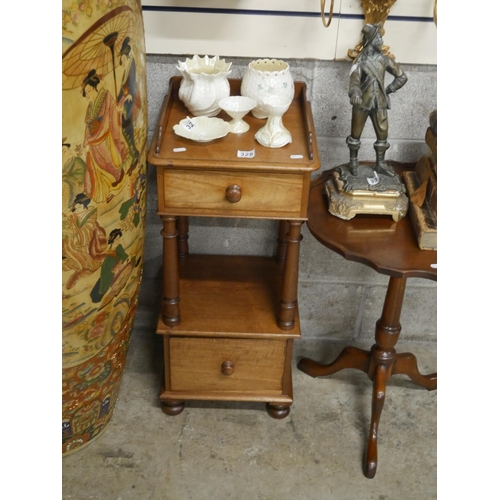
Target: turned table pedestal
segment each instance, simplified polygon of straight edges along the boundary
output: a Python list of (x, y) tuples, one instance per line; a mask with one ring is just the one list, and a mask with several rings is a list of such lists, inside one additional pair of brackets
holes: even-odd
[[(423, 375), (419, 372), (416, 357), (410, 353), (396, 353), (395, 347), (401, 331), (400, 317), (407, 278), (416, 277), (437, 281), (437, 251), (419, 250), (409, 216), (395, 223), (390, 217), (359, 215), (347, 222), (328, 213), (324, 184), (331, 174), (331, 169), (311, 184), (307, 224), (314, 237), (324, 245), (340, 254), (347, 259), (368, 265), (380, 273), (390, 277), (382, 314), (375, 327), (375, 343), (369, 351), (347, 346), (332, 363), (324, 365), (306, 358), (299, 361), (298, 368), (312, 377), (331, 375), (347, 367), (364, 371), (373, 382), (372, 409), (370, 429), (364, 464), (365, 477), (374, 478), (377, 467), (377, 440), (379, 423), (385, 399), (386, 386), (391, 375), (405, 374), (415, 383), (429, 390), (437, 389), (437, 374)], [(411, 169), (412, 165), (389, 162), (398, 174)]]

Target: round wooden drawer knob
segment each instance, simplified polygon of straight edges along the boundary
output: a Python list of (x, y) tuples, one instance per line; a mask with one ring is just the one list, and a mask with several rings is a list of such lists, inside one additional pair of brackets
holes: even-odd
[(240, 186), (236, 185), (227, 186), (226, 191), (226, 199), (231, 203), (236, 203), (241, 200), (242, 195)]
[(221, 367), (221, 371), (223, 375), (229, 376), (233, 374), (234, 372), (234, 364), (230, 361), (226, 361), (222, 363)]

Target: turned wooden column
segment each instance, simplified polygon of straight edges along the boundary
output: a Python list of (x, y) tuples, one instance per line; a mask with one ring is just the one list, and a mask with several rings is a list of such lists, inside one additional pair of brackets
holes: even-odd
[(183, 258), (189, 256), (189, 245), (188, 241), (189, 235), (189, 220), (187, 216), (179, 216), (176, 223), (178, 234), (178, 254), (179, 258)]
[(161, 216), (163, 223), (163, 229), (161, 232), (163, 239), (163, 266), (162, 275), (163, 289), (161, 314), (164, 324), (171, 327), (178, 325), (180, 322), (179, 272), (178, 259), (178, 246), (177, 239), (178, 233), (176, 227), (176, 216)]
[(287, 251), (287, 237), (289, 225), (288, 226), (288, 221), (284, 220), (280, 220), (279, 223), (277, 243), (277, 247), (276, 260), (280, 262), (285, 262), (286, 255)]
[(300, 242), (302, 238), (301, 233), (301, 227), (304, 221), (288, 221), (289, 231), (286, 240), (286, 254), (284, 266), (283, 279), (281, 294), (280, 310), (278, 320), (278, 326), (284, 330), (290, 330), (294, 328), (295, 314), (295, 310), (297, 305), (298, 285), (298, 278), (299, 256)]
[(377, 440), (379, 423), (385, 401), (386, 385), (392, 373), (392, 369), (396, 359), (396, 352), (394, 348), (399, 338), (401, 330), (400, 317), (406, 285), (406, 277), (399, 278), (391, 277), (386, 294), (382, 315), (376, 324), (375, 335), (375, 343), (372, 347), (368, 376), (373, 381), (372, 408), (371, 422), (364, 466), (364, 473), (366, 477), (371, 478), (375, 476), (377, 465)]

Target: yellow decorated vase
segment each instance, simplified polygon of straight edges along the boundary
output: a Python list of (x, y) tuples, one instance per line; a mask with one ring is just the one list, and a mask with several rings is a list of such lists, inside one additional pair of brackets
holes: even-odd
[(62, 279), (62, 453), (68, 454), (88, 444), (104, 430), (112, 415), (122, 376), (137, 304), (143, 265), (146, 200), (147, 100), (144, 31), (140, 0), (62, 0)]

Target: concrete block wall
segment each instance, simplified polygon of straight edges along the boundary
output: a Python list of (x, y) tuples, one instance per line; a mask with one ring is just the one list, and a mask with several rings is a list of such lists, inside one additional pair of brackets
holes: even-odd
[[(302, 339), (326, 339), (347, 342), (372, 340), (376, 321), (380, 316), (389, 278), (362, 264), (346, 261), (343, 257), (324, 247), (312, 236), (304, 223), (300, 255), (299, 280), (299, 302)], [(329, 169), (348, 160), (348, 150), (344, 140), (350, 133), (350, 105), (347, 93), (349, 71), (351, 66), (349, 62), (309, 60), (288, 60), (294, 80), (306, 82), (311, 103), (321, 159), (321, 168), (312, 178), (317, 177), (322, 170)], [(413, 162), (429, 152), (424, 140), (430, 114), (436, 107), (437, 72), (434, 65), (403, 65), (408, 77), (408, 84), (391, 98), (392, 108), (389, 112), (389, 141), (391, 146), (386, 158), (404, 162)], [(204, 253), (254, 255), (270, 255), (274, 253), (277, 234), (277, 221), (192, 217), (190, 221), (189, 243), (191, 253)], [(161, 223), (157, 214), (157, 188), (155, 167), (148, 165), (148, 206), (144, 272), (136, 328), (155, 330), (161, 295), (161, 262), (162, 250)], [(401, 319), (402, 329), (400, 341), (437, 342), (437, 287), (435, 282), (421, 279), (409, 279), (407, 286)], [(184, 60), (186, 56), (147, 55), (149, 117), (149, 136), (151, 140), (170, 77), (179, 74), (176, 68), (178, 60)], [(375, 136), (371, 123), (366, 124), (359, 156), (361, 160), (373, 160)], [(226, 61), (233, 61), (231, 77), (241, 79), (251, 59), (226, 57)]]

